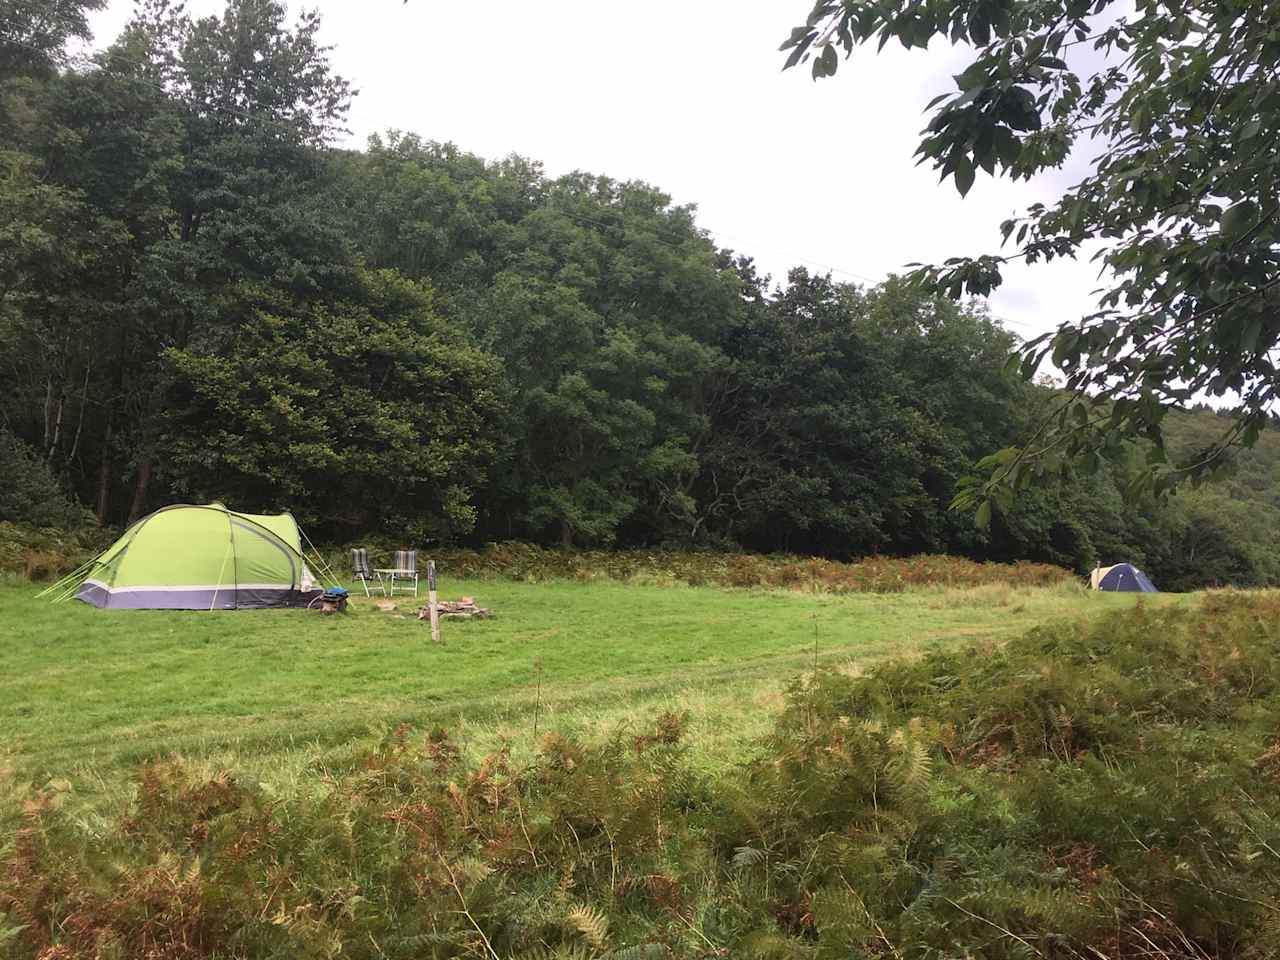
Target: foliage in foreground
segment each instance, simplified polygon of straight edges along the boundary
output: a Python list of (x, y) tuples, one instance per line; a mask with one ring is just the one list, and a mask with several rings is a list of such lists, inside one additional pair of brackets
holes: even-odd
[(673, 715), (596, 745), (545, 735), (531, 764), (517, 768), (506, 752), (471, 759), (440, 730), (422, 738), (402, 729), (358, 762), (289, 795), (173, 758), (142, 768), (135, 797), (118, 820), (86, 815), (58, 783), (29, 792), (0, 871), (0, 949), (15, 958), (149, 957), (825, 957), (891, 956), (1262, 958), (1276, 956), (1280, 913), (1280, 596), (1218, 594), (1194, 608), (1136, 609), (1094, 623), (1040, 628), (1001, 650), (980, 648), (890, 667), (858, 679), (832, 673), (796, 682), (774, 732), (737, 772), (715, 781), (697, 772), (684, 755), (682, 718)]

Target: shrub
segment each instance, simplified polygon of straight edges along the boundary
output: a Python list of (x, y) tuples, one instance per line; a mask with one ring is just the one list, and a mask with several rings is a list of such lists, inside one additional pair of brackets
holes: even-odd
[[(493, 544), (482, 550), (442, 549), (429, 551), (443, 575), (466, 578), (503, 577), (518, 580), (568, 579), (589, 582), (601, 579), (655, 583), (678, 582), (693, 586), (760, 587), (832, 591), (889, 593), (924, 586), (969, 587), (994, 584), (1017, 586), (1047, 586), (1071, 580), (1070, 570), (1046, 564), (978, 562), (964, 558), (941, 555), (925, 555), (903, 558), (869, 558), (850, 563), (821, 559), (708, 552), (652, 551), (563, 551), (521, 543)], [(335, 572), (349, 572), (350, 550), (328, 550), (325, 558)], [(366, 544), (373, 554), (387, 556), (402, 544), (374, 541)]]
[(349, 767), (285, 797), (223, 772), (174, 759), (144, 765), (128, 810), (113, 824), (80, 815), (55, 783), (28, 795), (0, 864), (0, 928), (12, 957), (596, 957), (897, 957), (1148, 957), (1249, 960), (1273, 957), (1280, 930), (1280, 793), (1280, 594), (1217, 593), (1193, 607), (1135, 608), (1092, 623), (1042, 627), (998, 650), (982, 647), (883, 667), (861, 678), (822, 673), (794, 683), (775, 729), (741, 768), (712, 780), (684, 757), (684, 718), (668, 713), (646, 728), (591, 744), (548, 733), (529, 766), (515, 767), (506, 752), (471, 758), (438, 729), (423, 736), (402, 728)]
[(75, 568), (106, 546), (110, 534), (98, 530), (92, 514), (66, 493), (43, 459), (10, 432), (0, 429), (0, 547), (0, 573), (20, 575), (29, 579), (42, 579), (58, 576)]
[(5, 480), (0, 486), (0, 520), (40, 528), (77, 529), (94, 523), (93, 514), (68, 495), (46, 464), (33, 450), (7, 430), (0, 429), (0, 476)]
[(51, 579), (69, 572), (90, 559), (110, 544), (117, 531), (89, 526), (84, 526), (71, 530), (52, 528), (40, 528), (0, 520), (0, 571), (36, 580)]

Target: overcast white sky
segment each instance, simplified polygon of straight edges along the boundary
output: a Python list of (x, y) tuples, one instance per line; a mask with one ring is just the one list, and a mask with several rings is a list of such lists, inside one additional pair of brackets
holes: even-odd
[[(841, 66), (836, 78), (813, 83), (804, 68), (782, 73), (778, 45), (811, 8), (810, 0), (652, 0), (641, 5), (593, 0), (498, 0), (484, 5), (454, 0), (319, 0), (336, 69), (360, 89), (351, 111), (352, 145), (362, 145), (369, 134), (394, 126), (494, 159), (513, 152), (542, 161), (552, 176), (577, 169), (655, 184), (681, 203), (696, 203), (699, 223), (722, 244), (748, 254), (779, 281), (793, 264), (833, 272), (838, 280), (876, 281), (912, 262), (999, 250), (999, 221), (1035, 201), (1050, 202), (1083, 172), (1077, 167), (1026, 185), (993, 180), (981, 174), (966, 200), (913, 159), (926, 102), (950, 89), (966, 53), (939, 44), (924, 55), (891, 46), (877, 57), (869, 47)], [(1030, 336), (1091, 311), (1098, 273), (1091, 264), (1064, 262), (1012, 268), (991, 306), (1017, 333)], [(132, 14), (133, 0), (114, 0), (92, 19), (96, 46), (108, 44)], [(220, 0), (188, 0), (188, 10), (198, 15), (221, 11)]]

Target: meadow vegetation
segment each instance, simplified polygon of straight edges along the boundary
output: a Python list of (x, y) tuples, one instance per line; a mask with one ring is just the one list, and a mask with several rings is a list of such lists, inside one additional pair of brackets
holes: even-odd
[[(1070, 571), (1050, 564), (977, 562), (963, 557), (924, 555), (909, 557), (872, 557), (849, 562), (789, 555), (763, 555), (728, 552), (698, 552), (665, 550), (595, 551), (553, 550), (526, 543), (492, 544), (483, 549), (442, 549), (430, 551), (440, 567), (462, 577), (500, 577), (534, 582), (561, 578), (590, 583), (603, 580), (696, 586), (771, 587), (816, 591), (892, 593), (915, 587), (946, 588), (992, 584), (1011, 586), (1048, 586), (1072, 580)], [(346, 551), (329, 551), (325, 559), (330, 570), (342, 570), (350, 561)], [(389, 556), (393, 548), (388, 540), (382, 553)]]
[[(460, 742), (447, 726), (397, 724), (379, 742), (297, 771), (291, 784), (208, 760), (161, 756), (141, 764), (113, 807), (91, 807), (66, 779), (22, 786), (8, 778), (6, 815), (14, 834), (0, 876), (5, 951), (12, 957), (403, 957), (576, 958), (942, 956), (1270, 958), (1280, 940), (1280, 740), (1280, 596), (1226, 592), (1161, 605), (1129, 598), (1098, 618), (1061, 620), (1001, 644), (990, 635), (857, 671), (822, 663), (783, 690), (781, 708), (728, 766), (712, 770), (697, 762), (697, 729), (680, 709), (654, 711), (604, 736), (578, 737), (548, 728), (520, 751), (498, 739), (485, 751)], [(826, 597), (833, 610), (853, 602), (904, 606), (908, 595)], [(729, 592), (729, 600), (812, 605), (813, 597)], [(655, 603), (647, 589), (562, 585), (562, 591), (630, 590)], [(1001, 599), (998, 586), (967, 589), (972, 602)], [(917, 616), (938, 615), (925, 591)], [(499, 624), (467, 624), (466, 638)], [(664, 590), (676, 598), (710, 591)]]
[(472, 737), (530, 742), (536, 704), (541, 728), (586, 726), (597, 731), (649, 705), (701, 700), (718, 761), (732, 760), (744, 738), (761, 731), (760, 721), (786, 678), (819, 664), (865, 664), (892, 656), (911, 656), (973, 638), (1004, 639), (1047, 619), (1086, 615), (1132, 602), (1129, 597), (1088, 595), (1072, 580), (1047, 588), (998, 583), (962, 588), (918, 588), (896, 595), (803, 590), (692, 588), (642, 572), (624, 583), (443, 578), (440, 586), (447, 596), (473, 595), (497, 614), (493, 620), (445, 623), (442, 646), (431, 645), (427, 626), (413, 617), (420, 600), (400, 595), (392, 612), (359, 594), (347, 615), (328, 617), (302, 610), (219, 612), (98, 610), (73, 601), (51, 606), (28, 585), (0, 589), (7, 627), (1, 646), (8, 666), (0, 678), (0, 715), (12, 761), (31, 776), (65, 776), (75, 767), (98, 774), (172, 752), (228, 755), (265, 772), (287, 753), (309, 760), (338, 744), (379, 735), (399, 723), (447, 722)]

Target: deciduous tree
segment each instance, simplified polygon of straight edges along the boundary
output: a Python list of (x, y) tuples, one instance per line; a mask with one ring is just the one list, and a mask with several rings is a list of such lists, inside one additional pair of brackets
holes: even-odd
[[(1046, 359), (1062, 371), (1069, 392), (1033, 438), (986, 461), (991, 476), (957, 499), (989, 519), (992, 497), (1007, 505), (1013, 491), (1071, 458), (1095, 468), (1100, 455), (1116, 455), (1127, 437), (1148, 437), (1150, 468), (1134, 475), (1135, 488), (1162, 490), (1210, 471), (1230, 443), (1252, 444), (1278, 394), (1280, 155), (1271, 147), (1280, 129), (1280, 5), (1249, 0), (1064, 0), (1030, 3), (1015, 0), (820, 0), (783, 45), (789, 67), (810, 60), (814, 78), (836, 75), (841, 56), (868, 42), (922, 50), (935, 39), (972, 47), (972, 60), (955, 78), (956, 90), (934, 99), (917, 155), (966, 193), (980, 171), (1022, 180), (1061, 165), (1073, 152), (1091, 158), (1090, 172), (1055, 203), (1034, 206), (1003, 224), (1004, 252), (960, 257), (916, 271), (915, 280), (950, 295), (987, 294), (1001, 283), (1003, 266), (1015, 259), (1037, 262), (1091, 251), (1107, 277), (1097, 311), (1023, 346), (1021, 368), (1030, 377)], [(1160, 430), (1169, 407), (1208, 394), (1233, 405), (1234, 417), (1220, 437), (1182, 461), (1167, 462)]]

